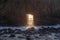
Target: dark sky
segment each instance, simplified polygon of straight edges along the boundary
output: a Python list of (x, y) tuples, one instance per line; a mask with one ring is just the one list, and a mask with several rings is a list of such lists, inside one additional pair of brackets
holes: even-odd
[(0, 25), (7, 26), (13, 26), (11, 25), (15, 26), (26, 25), (26, 14), (30, 13), (34, 15), (35, 19), (34, 18), (35, 24), (36, 25), (49, 25), (60, 24), (60, 0), (0, 0)]

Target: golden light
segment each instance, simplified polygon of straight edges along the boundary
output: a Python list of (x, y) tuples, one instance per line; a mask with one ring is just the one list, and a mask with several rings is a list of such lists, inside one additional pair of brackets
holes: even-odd
[(26, 29), (28, 29), (34, 27), (34, 15), (30, 14), (27, 14), (27, 25)]

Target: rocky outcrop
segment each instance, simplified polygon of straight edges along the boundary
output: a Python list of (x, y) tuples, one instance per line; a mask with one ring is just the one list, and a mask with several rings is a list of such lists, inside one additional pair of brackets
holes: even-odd
[[(45, 25), (43, 24), (47, 25), (52, 24), (56, 24), (60, 23), (59, 19), (60, 21), (60, 14), (59, 16), (60, 10), (60, 1), (58, 0), (0, 0), (0, 25), (4, 25), (5, 27), (5, 25), (12, 26), (10, 25), (15, 26), (13, 25), (18, 26), (27, 24), (26, 23), (26, 15), (27, 13), (31, 13), (35, 15), (35, 21), (36, 25), (41, 25), (41, 24)], [(57, 17), (57, 18), (56, 19), (56, 17)], [(59, 18), (58, 19), (58, 17), (59, 17)]]

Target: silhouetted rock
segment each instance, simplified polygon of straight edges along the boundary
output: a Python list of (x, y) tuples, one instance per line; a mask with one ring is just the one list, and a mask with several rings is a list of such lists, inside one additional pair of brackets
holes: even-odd
[(34, 20), (36, 25), (53, 25), (60, 24), (60, 0), (31, 0), (33, 1), (29, 0), (0, 0), (0, 26), (16, 26), (25, 25), (26, 23), (26, 18), (25, 17), (27, 13), (31, 13), (35, 16), (35, 20)]

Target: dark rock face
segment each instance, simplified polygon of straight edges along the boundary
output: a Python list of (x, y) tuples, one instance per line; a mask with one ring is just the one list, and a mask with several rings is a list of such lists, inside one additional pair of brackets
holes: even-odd
[[(0, 25), (7, 26), (15, 26), (26, 25), (26, 15), (27, 13), (31, 13), (35, 16), (35, 20), (34, 20), (36, 25), (47, 25), (60, 24), (60, 0), (49, 0), (51, 1), (47, 0), (0, 0)], [(57, 4), (58, 4), (58, 5), (57, 6)]]
[(0, 0), (0, 4), (6, 3), (8, 0)]

